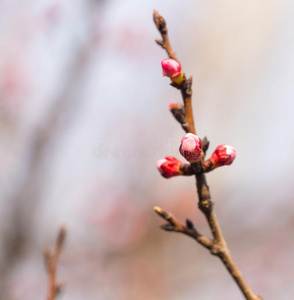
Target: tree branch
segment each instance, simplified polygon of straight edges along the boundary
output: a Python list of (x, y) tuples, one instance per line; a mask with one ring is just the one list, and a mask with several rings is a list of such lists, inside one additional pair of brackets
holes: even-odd
[(66, 234), (66, 229), (63, 225), (59, 231), (56, 242), (56, 245), (54, 251), (47, 249), (45, 249), (43, 254), (44, 256), (45, 261), (45, 265), (48, 275), (48, 293), (47, 300), (56, 300), (57, 296), (59, 295), (61, 291), (62, 285), (58, 284), (57, 281), (57, 267), (60, 255), (62, 251), (64, 245)]
[[(219, 224), (215, 212), (213, 208), (214, 204), (211, 197), (205, 175), (202, 171), (203, 169), (205, 154), (209, 144), (206, 138), (205, 145), (202, 151), (201, 161), (191, 166), (195, 171), (197, 190), (199, 199), (198, 206), (205, 216), (207, 220), (214, 239), (212, 241), (204, 237), (205, 242), (199, 240), (199, 236), (202, 237), (193, 226), (193, 231), (187, 226), (182, 225), (170, 214), (157, 207), (153, 209), (164, 219), (169, 223), (162, 226), (162, 228), (169, 231), (181, 232), (193, 238), (210, 250), (212, 254), (218, 256), (222, 261), (229, 272), (239, 287), (241, 291), (247, 300), (261, 300), (262, 298), (256, 295), (251, 289), (245, 280), (237, 265), (233, 260)], [(196, 134), (196, 129), (195, 129), (192, 105), (192, 77), (186, 78), (186, 76), (180, 87), (174, 83), (171, 85), (181, 90), (186, 116), (186, 120), (187, 124), (184, 129), (188, 132)], [(175, 58), (174, 52), (169, 42), (165, 19), (154, 10), (154, 21), (163, 38), (163, 41), (155, 41), (166, 50), (170, 58)]]
[(155, 24), (161, 34), (162, 38), (162, 40), (158, 40), (158, 39), (155, 40), (157, 44), (161, 46), (164, 50), (165, 49), (169, 57), (177, 60), (176, 57), (175, 53), (172, 49), (169, 41), (168, 32), (164, 18), (154, 9), (153, 16)]
[(210, 239), (200, 234), (196, 229), (194, 225), (191, 221), (187, 219), (186, 221), (186, 225), (182, 225), (173, 215), (156, 206), (155, 208), (154, 206), (154, 211), (162, 218), (168, 222), (168, 223), (161, 225), (161, 228), (166, 231), (168, 231), (179, 232), (191, 237), (204, 247), (210, 250), (212, 249), (213, 245), (213, 241)]

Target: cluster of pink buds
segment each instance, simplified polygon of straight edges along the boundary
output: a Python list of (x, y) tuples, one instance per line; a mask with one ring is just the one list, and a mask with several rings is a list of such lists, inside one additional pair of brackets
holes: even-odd
[(183, 170), (182, 172), (181, 167), (185, 165), (185, 164), (174, 157), (169, 156), (165, 158), (158, 160), (156, 164), (158, 169), (162, 176), (166, 178), (170, 178), (174, 176), (183, 175)]
[[(199, 162), (201, 160), (202, 146), (202, 142), (200, 138), (194, 134), (188, 133), (183, 136), (179, 150), (182, 156), (191, 163)], [(232, 147), (228, 145), (220, 145), (215, 150), (211, 157), (204, 163), (204, 171), (208, 172), (218, 167), (225, 165), (230, 165), (234, 160), (236, 156), (236, 150)], [(185, 172), (182, 170), (188, 170), (187, 165), (175, 158), (170, 156), (157, 161), (157, 167), (163, 177), (168, 178), (179, 175), (190, 175), (190, 171)], [(184, 74), (181, 70), (181, 65), (176, 59), (166, 58), (161, 63), (163, 76), (169, 77), (175, 84), (180, 85), (184, 79)], [(176, 102), (170, 102), (169, 107), (177, 120), (183, 125), (186, 121), (186, 117), (183, 105)]]
[[(218, 167), (232, 164), (236, 156), (236, 150), (232, 146), (226, 145), (219, 145), (215, 150), (211, 156), (208, 160), (204, 162), (204, 172), (208, 172)], [(193, 172), (190, 166), (180, 161), (174, 157), (168, 156), (167, 158), (161, 159), (157, 161), (157, 167), (162, 176), (166, 178), (169, 178), (180, 175), (192, 175)], [(184, 158), (192, 164), (201, 160), (202, 142), (200, 138), (192, 133), (187, 133), (189, 134), (184, 135), (182, 139), (179, 151)]]
[(167, 58), (161, 62), (162, 68), (162, 72), (163, 76), (166, 76), (170, 78), (175, 84), (179, 85), (183, 82), (184, 78), (184, 74), (181, 70), (181, 64), (177, 61), (175, 59)]
[(188, 133), (182, 138), (180, 148), (179, 150), (181, 154), (187, 161), (192, 162), (196, 162), (200, 160), (201, 158), (202, 143), (201, 139), (197, 136), (191, 133)]
[(226, 165), (231, 165), (234, 160), (236, 156), (236, 151), (232, 146), (228, 145), (219, 145), (215, 150), (209, 159), (210, 160), (212, 164), (212, 168), (214, 168)]

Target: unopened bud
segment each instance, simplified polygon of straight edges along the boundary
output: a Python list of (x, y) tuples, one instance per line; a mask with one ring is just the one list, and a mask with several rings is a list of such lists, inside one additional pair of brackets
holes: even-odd
[(165, 158), (158, 160), (156, 164), (158, 169), (162, 176), (166, 178), (170, 178), (174, 176), (182, 175), (183, 173), (182, 169), (181, 171), (181, 166), (185, 165), (185, 164), (174, 157), (169, 156)]
[(184, 74), (181, 70), (181, 64), (177, 61), (175, 59), (167, 58), (161, 62), (162, 68), (162, 72), (163, 76), (167, 76), (168, 77), (175, 83), (179, 85), (183, 82), (184, 78)]
[(176, 102), (172, 102), (170, 103), (169, 104), (169, 109), (177, 121), (181, 124), (187, 123), (186, 122), (186, 117), (185, 110), (182, 104)]
[(236, 151), (232, 146), (228, 145), (219, 145), (215, 150), (210, 159), (215, 169), (215, 167), (217, 167), (225, 165), (229, 165), (232, 164), (232, 163), (236, 157)]
[(202, 143), (200, 138), (192, 133), (188, 133), (182, 138), (181, 142), (180, 149), (179, 149), (182, 156), (186, 158), (189, 162), (195, 162), (200, 160), (201, 156)]

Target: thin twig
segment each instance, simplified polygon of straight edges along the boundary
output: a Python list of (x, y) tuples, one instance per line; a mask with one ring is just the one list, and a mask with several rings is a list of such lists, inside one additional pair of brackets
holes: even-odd
[(210, 239), (200, 234), (196, 229), (194, 225), (191, 221), (187, 219), (186, 221), (186, 225), (181, 224), (171, 213), (165, 211), (159, 207), (155, 206), (157, 207), (154, 207), (154, 211), (162, 218), (168, 222), (168, 223), (161, 225), (161, 228), (166, 231), (170, 231), (183, 233), (188, 236), (189, 236), (194, 239), (203, 246), (208, 249), (211, 250), (213, 246), (213, 241)]
[[(217, 219), (215, 212), (213, 208), (214, 204), (211, 197), (205, 175), (203, 172), (198, 172), (197, 170), (202, 170), (203, 168), (205, 153), (208, 147), (209, 143), (206, 139), (205, 143), (205, 147), (202, 152), (201, 161), (192, 167), (196, 170), (196, 181), (198, 195), (199, 199), (198, 206), (205, 216), (207, 220), (213, 236), (212, 244), (206, 244), (206, 246), (201, 242), (199, 240), (199, 235), (195, 228), (192, 235), (190, 230), (187, 231), (187, 227), (177, 222), (173, 216), (158, 208), (154, 210), (169, 223), (163, 227), (165, 230), (172, 229), (171, 231), (181, 232), (192, 237), (211, 251), (212, 254), (218, 256), (222, 261), (233, 278), (235, 280), (241, 291), (247, 300), (262, 300), (262, 298), (254, 293), (245, 280), (237, 265), (233, 260), (230, 252)], [(180, 86), (172, 85), (181, 90), (188, 126), (185, 127), (185, 131), (196, 134), (192, 106), (192, 77), (186, 79), (186, 77)], [(155, 10), (154, 13), (154, 20), (156, 25), (162, 36), (163, 40), (161, 41), (155, 41), (166, 50), (170, 58), (175, 58), (174, 52), (169, 42), (165, 19)], [(205, 241), (210, 240), (205, 237)]]
[(161, 34), (162, 38), (162, 40), (158, 40), (158, 39), (155, 40), (157, 44), (161, 46), (162, 48), (166, 50), (169, 57), (177, 60), (176, 57), (175, 52), (173, 51), (169, 41), (168, 32), (164, 18), (154, 9), (153, 15), (154, 21), (158, 29)]
[(66, 229), (63, 225), (59, 231), (57, 238), (55, 247), (54, 251), (47, 249), (44, 250), (45, 267), (46, 267), (48, 275), (48, 293), (47, 300), (56, 300), (57, 296), (60, 294), (62, 285), (57, 283), (57, 267), (60, 255), (62, 251), (64, 245), (66, 234)]

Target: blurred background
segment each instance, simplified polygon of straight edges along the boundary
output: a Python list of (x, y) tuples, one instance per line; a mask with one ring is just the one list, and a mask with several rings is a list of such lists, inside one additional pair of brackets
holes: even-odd
[(0, 239), (0, 300), (46, 299), (47, 279), (43, 263), (42, 248), (54, 245), (59, 225), (65, 224), (69, 232), (58, 270), (58, 279), (66, 285), (62, 300), (194, 300), (242, 300), (242, 295), (219, 260), (194, 241), (180, 234), (162, 232), (158, 227), (162, 222), (151, 210), (155, 204), (171, 212), (180, 220), (192, 219), (201, 232), (210, 236), (205, 220), (198, 211), (194, 177), (164, 180), (155, 168), (156, 160), (169, 155), (179, 157), (178, 148), (183, 132), (168, 110), (168, 102), (181, 100), (179, 92), (169, 86), (169, 79), (161, 75), (161, 61), (167, 55), (153, 40), (160, 37), (152, 19), (152, 12), (155, 7), (166, 18), (173, 47), (187, 75), (193, 75), (194, 108), (197, 131), (200, 136), (208, 136), (210, 143), (209, 155), (218, 144), (228, 143), (237, 149), (237, 158), (232, 166), (221, 168), (207, 176), (220, 222), (234, 257), (252, 288), (266, 299), (293, 299), (294, 295), (294, 206), (293, 119), (294, 33), (294, 3), (290, 0), (159, 1), (111, 0), (50, 0), (36, 1), (0, 0)]

